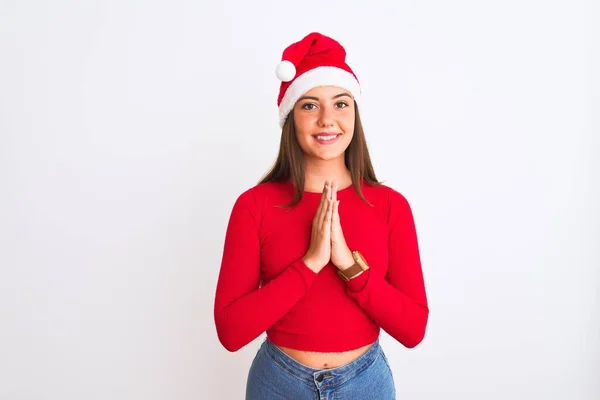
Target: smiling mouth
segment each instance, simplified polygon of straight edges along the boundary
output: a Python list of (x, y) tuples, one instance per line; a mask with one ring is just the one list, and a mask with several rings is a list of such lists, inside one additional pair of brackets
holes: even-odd
[(313, 137), (318, 143), (323, 144), (330, 144), (335, 142), (342, 135), (340, 134), (319, 134), (317, 135), (313, 135)]

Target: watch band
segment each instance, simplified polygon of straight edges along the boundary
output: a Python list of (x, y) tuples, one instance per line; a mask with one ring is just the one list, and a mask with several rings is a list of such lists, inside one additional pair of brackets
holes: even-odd
[(368, 270), (369, 266), (366, 261), (362, 255), (359, 251), (353, 251), (352, 253), (355, 263), (351, 267), (344, 270), (337, 270), (338, 274), (343, 280), (347, 282), (354, 277), (364, 271)]
[(356, 263), (352, 266), (344, 270), (338, 270), (338, 274), (346, 281), (348, 281), (355, 276), (361, 272), (363, 272), (363, 268), (357, 263)]

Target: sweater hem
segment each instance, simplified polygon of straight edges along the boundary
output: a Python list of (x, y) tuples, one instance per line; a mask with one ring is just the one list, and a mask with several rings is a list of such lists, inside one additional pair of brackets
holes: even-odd
[(366, 333), (362, 330), (359, 335), (354, 335), (346, 333), (335, 337), (311, 336), (293, 333), (269, 330), (266, 333), (267, 338), (274, 344), (280, 346), (303, 351), (326, 352), (342, 352), (354, 350), (372, 343), (378, 339), (380, 334), (380, 328), (371, 329)]

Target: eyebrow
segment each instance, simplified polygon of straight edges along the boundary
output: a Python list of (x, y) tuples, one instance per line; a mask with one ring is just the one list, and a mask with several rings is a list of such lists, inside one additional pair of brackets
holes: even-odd
[[(298, 101), (303, 100), (312, 100), (319, 101), (319, 99), (318, 97), (310, 96), (302, 96), (302, 97), (298, 99)], [(346, 96), (351, 98), (351, 97), (348, 93), (344, 92), (342, 93), (340, 93), (332, 97), (332, 99), (336, 99), (340, 97)]]

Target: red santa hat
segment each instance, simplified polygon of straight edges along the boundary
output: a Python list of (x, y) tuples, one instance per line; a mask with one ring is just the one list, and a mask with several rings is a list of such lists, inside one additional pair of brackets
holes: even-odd
[(279, 108), (279, 125), (283, 126), (289, 113), (298, 99), (308, 91), (315, 87), (322, 86), (336, 86), (347, 90), (357, 100), (361, 92), (359, 81), (345, 60), (346, 54), (345, 49), (335, 40), (319, 33), (313, 32), (304, 37), (301, 41), (292, 44), (283, 51), (282, 60), (277, 66), (276, 73), (278, 79), (282, 81), (277, 103)]

